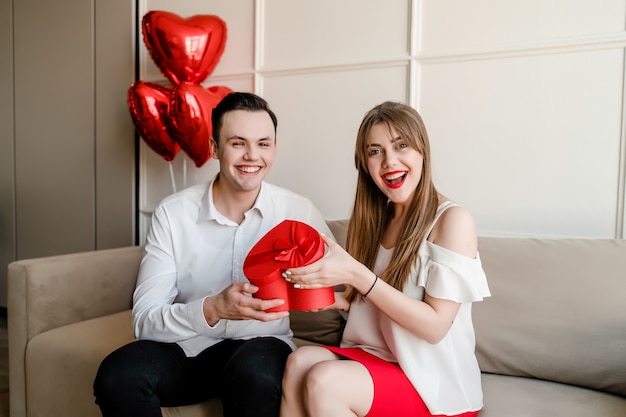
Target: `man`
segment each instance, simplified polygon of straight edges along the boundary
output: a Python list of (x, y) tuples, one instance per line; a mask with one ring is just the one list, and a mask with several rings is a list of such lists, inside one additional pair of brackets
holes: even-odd
[(293, 349), (287, 312), (269, 312), (265, 311), (282, 304), (285, 300), (262, 300), (251, 297), (258, 289), (243, 274), (242, 267), (247, 253), (264, 234), (286, 218), (309, 223), (321, 233), (332, 236), (320, 213), (308, 199), (264, 182), (276, 155), (276, 117), (264, 99), (249, 93), (231, 93), (216, 106), (212, 114), (213, 137), (211, 143), (213, 158), (219, 160), (221, 170), (210, 184), (191, 187), (164, 199), (154, 212), (139, 272), (133, 303), (133, 327), (138, 340), (113, 352), (102, 362), (94, 383), (95, 397), (104, 417), (120, 416), (161, 416), (160, 407), (177, 406), (201, 402), (213, 397), (222, 397), (224, 416), (278, 416), (281, 396), (281, 380), (286, 358)]

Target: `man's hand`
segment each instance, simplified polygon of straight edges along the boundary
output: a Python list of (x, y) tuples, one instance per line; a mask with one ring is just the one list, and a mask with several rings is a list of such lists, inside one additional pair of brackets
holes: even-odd
[(225, 289), (220, 293), (212, 297), (208, 297), (204, 300), (203, 307), (204, 316), (209, 325), (214, 326), (218, 321), (223, 319), (236, 320), (248, 320), (252, 319), (266, 322), (284, 318), (289, 315), (289, 311), (273, 312), (264, 311), (282, 305), (285, 301), (281, 299), (267, 300), (256, 299), (250, 296), (258, 291), (258, 288), (250, 283), (235, 283)]

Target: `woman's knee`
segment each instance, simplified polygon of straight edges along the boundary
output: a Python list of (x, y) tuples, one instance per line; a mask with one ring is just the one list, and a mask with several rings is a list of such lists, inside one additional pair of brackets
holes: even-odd
[(297, 371), (302, 369), (306, 369), (316, 362), (315, 357), (315, 352), (316, 348), (309, 346), (304, 346), (297, 349), (289, 355), (288, 359), (287, 357), (286, 371)]
[(283, 390), (289, 390), (290, 387), (294, 388), (300, 384), (300, 381), (311, 365), (309, 358), (311, 356), (306, 354), (307, 347), (302, 347), (297, 349), (288, 356), (283, 377)]
[(336, 359), (336, 355), (323, 347), (313, 346), (304, 346), (295, 350), (288, 358), (286, 366), (288, 370), (298, 371), (307, 370), (318, 362)]
[(310, 399), (317, 398), (326, 398), (333, 395), (337, 392), (336, 388), (336, 384), (342, 384), (343, 378), (339, 368), (337, 367), (335, 362), (323, 361), (325, 362), (319, 362), (310, 367), (304, 380), (304, 386), (305, 396)]
[(336, 355), (323, 347), (313, 346), (304, 346), (297, 349), (288, 357), (283, 381), (283, 385), (298, 383), (298, 384), (304, 379), (306, 374), (310, 371), (313, 366), (321, 362), (337, 359)]

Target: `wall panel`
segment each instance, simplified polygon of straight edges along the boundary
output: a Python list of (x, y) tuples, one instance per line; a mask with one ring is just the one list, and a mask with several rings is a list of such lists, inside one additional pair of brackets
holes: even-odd
[(374, 0), (345, 0), (341, 1), (325, 0), (305, 0), (301, 1), (281, 0), (264, 1), (262, 45), (260, 68), (264, 70), (341, 65), (395, 59), (409, 55), (409, 2), (405, 0), (384, 1)]
[[(227, 23), (227, 38), (226, 47), (218, 65), (206, 80), (210, 83), (216, 77), (237, 74), (247, 74), (253, 71), (254, 65), (254, 31), (255, 25), (254, 0), (239, 0), (233, 1), (211, 0), (178, 0), (174, 2), (170, 0), (141, 0), (139, 9), (140, 19), (148, 10), (160, 10), (172, 12), (184, 18), (200, 14), (217, 15)], [(142, 39), (140, 45), (140, 79), (148, 81), (164, 80), (163, 76), (149, 56)]]
[[(77, 0), (65, 0), (61, 3), (31, 0), (14, 3), (15, 69), (16, 202), (17, 212), (17, 258), (25, 258), (80, 251), (93, 248), (95, 240), (94, 221), (94, 121), (93, 105), (95, 96), (93, 50), (93, 3)], [(72, 10), (72, 18), (68, 19), (65, 10)]]
[(13, 73), (13, 49), (12, 0), (0, 0), (0, 197), (0, 304), (6, 306), (7, 287), (6, 289), (7, 270), (6, 265), (15, 259), (16, 244), (15, 239), (15, 177), (14, 148)]
[(134, 127), (128, 111), (126, 97), (128, 88), (134, 80), (135, 58), (134, 28), (135, 2), (127, 0), (97, 0), (95, 11), (95, 60), (97, 64), (95, 76), (95, 186), (96, 196), (95, 205), (96, 249), (113, 248), (133, 244), (135, 239), (135, 154)]
[[(134, 0), (63, 0), (52, 3), (38, 0), (26, 0), (18, 2), (2, 2), (1, 8), (10, 24), (2, 25), (0, 79), (3, 87), (0, 102), (2, 116), (1, 131), (2, 157), (1, 206), (0, 254), (9, 256), (6, 261), (130, 245), (134, 244), (134, 130), (128, 116), (125, 95), (126, 90), (134, 78)], [(0, 305), (6, 306), (6, 273), (0, 275)]]
[(598, 41), (599, 35), (617, 34), (623, 31), (625, 27), (626, 6), (624, 0), (578, 0), (574, 2), (570, 0), (530, 0), (519, 2), (492, 0), (483, 0), (463, 1), (447, 0), (429, 1), (420, 1), (421, 6), (418, 18), (421, 33), (420, 52), (426, 56), (455, 54), (487, 50), (507, 50), (527, 47), (531, 45), (541, 45), (567, 43), (585, 43)]
[(421, 69), (420, 108), (428, 124), (435, 154), (438, 180), (442, 190), (469, 206), (476, 216), (481, 232), (497, 234), (599, 237), (613, 236), (616, 232), (618, 200), (617, 195), (620, 167), (620, 147), (623, 51), (614, 49), (423, 65)]

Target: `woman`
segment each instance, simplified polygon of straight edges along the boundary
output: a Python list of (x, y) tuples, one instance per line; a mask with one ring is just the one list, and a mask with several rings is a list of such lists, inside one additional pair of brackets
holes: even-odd
[(285, 271), (285, 278), (299, 288), (316, 288), (346, 284), (347, 288), (332, 307), (350, 311), (340, 347), (302, 347), (290, 355), (284, 377), (281, 416), (416, 416), (449, 415), (475, 416), (483, 406), (480, 373), (474, 353), (475, 339), (471, 315), (471, 303), (490, 295), (477, 250), (477, 235), (474, 221), (469, 212), (438, 193), (432, 181), (430, 147), (427, 133), (420, 115), (412, 107), (394, 102), (384, 102), (367, 113), (358, 131), (355, 152), (358, 180), (354, 209), (348, 227), (347, 252), (330, 239), (325, 239), (329, 252), (319, 261), (310, 265)]

